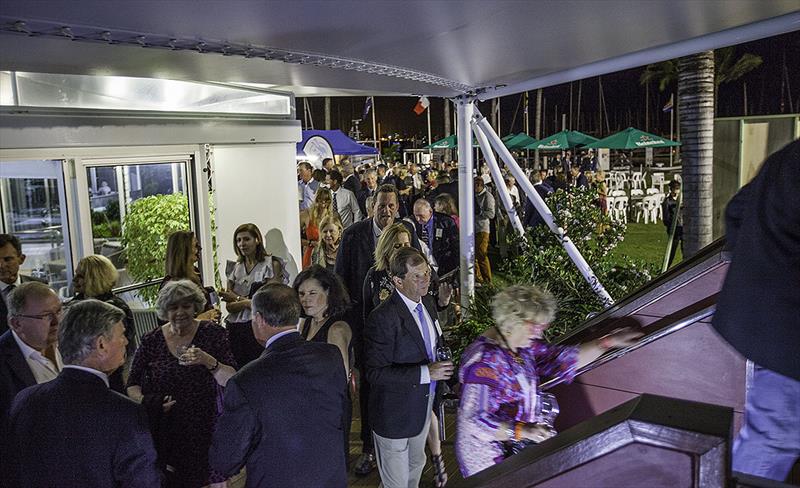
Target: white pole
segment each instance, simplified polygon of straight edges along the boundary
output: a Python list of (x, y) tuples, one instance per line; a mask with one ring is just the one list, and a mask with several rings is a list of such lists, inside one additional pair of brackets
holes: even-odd
[(501, 173), (500, 168), (490, 146), (485, 134), (475, 125), (475, 120), (473, 117), (472, 127), (477, 140), (489, 168), (499, 196), (505, 208), (513, 227), (521, 236), (525, 235), (524, 229), (516, 209), (513, 204), (510, 194)]
[(511, 154), (486, 120), (475, 107), (475, 123), (488, 138), (492, 146), (503, 160), (534, 206), (550, 229), (557, 237), (573, 262), (578, 268), (592, 289), (598, 296), (606, 308), (615, 302), (607, 292), (571, 240), (565, 233), (563, 228), (557, 227), (554, 221), (552, 213), (519, 166)]
[(474, 206), (473, 156), (471, 148), (471, 127), (470, 122), (475, 108), (473, 100), (464, 96), (456, 98), (457, 118), (458, 167), (459, 179), (460, 251), (460, 270), (462, 314), (466, 317), (471, 298), (474, 294), (475, 277)]
[[(431, 112), (432, 108), (430, 106), (426, 109), (427, 115), (427, 122), (428, 138), (429, 146), (433, 143), (432, 139), (431, 122)], [(429, 154), (433, 153), (432, 152), (432, 148), (429, 148)]]
[[(376, 119), (376, 109), (374, 95), (372, 98), (372, 110), (371, 108), (372, 116), (372, 120), (373, 136), (374, 146), (377, 150), (378, 146), (377, 132)], [(380, 153), (378, 156), (380, 157)]]

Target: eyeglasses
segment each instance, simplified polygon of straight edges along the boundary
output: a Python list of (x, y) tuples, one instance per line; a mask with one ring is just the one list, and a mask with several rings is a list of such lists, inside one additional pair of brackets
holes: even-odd
[(17, 314), (14, 316), (39, 320), (46, 319), (49, 321), (60, 321), (63, 316), (64, 311), (62, 309), (55, 312), (50, 312), (42, 314), (37, 315)]

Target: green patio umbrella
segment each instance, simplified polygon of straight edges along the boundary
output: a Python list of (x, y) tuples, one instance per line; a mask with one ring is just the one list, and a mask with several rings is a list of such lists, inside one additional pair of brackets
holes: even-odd
[[(453, 149), (457, 148), (457, 135), (451, 135), (422, 148), (424, 149)], [(473, 148), (478, 146), (476, 141), (473, 137)]]
[(516, 137), (517, 134), (512, 134), (509, 134), (501, 139), (502, 143), (503, 141), (504, 143), (513, 138)]
[(586, 145), (587, 148), (627, 149), (638, 149), (650, 147), (656, 147), (654, 148), (680, 146), (682, 143), (674, 141), (630, 127), (629, 128), (600, 140)]
[(503, 141), (507, 148), (511, 150), (521, 149), (528, 145), (533, 144), (536, 140), (524, 133), (519, 133), (511, 138)]
[(522, 149), (537, 150), (563, 150), (586, 145), (598, 140), (579, 131), (570, 131), (564, 130), (524, 146)]

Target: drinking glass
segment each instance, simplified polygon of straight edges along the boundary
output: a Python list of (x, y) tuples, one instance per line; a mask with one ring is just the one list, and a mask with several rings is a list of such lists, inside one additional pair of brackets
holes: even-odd
[(188, 345), (185, 345), (177, 347), (178, 359), (180, 365), (187, 365), (185, 357), (188, 352), (195, 347), (192, 343)]

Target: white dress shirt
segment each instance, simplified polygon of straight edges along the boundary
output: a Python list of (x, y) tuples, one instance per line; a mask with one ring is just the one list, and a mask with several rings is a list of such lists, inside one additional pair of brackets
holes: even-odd
[(269, 348), (270, 345), (280, 338), (286, 335), (291, 333), (298, 332), (297, 328), (293, 329), (290, 329), (276, 334), (269, 338), (266, 343), (265, 348)]
[[(417, 326), (424, 341), (425, 334), (424, 333), (416, 309), (417, 305), (421, 304), (423, 301), (415, 302), (406, 297), (400, 290), (396, 290), (408, 308), (411, 315), (414, 319)], [(434, 322), (430, 316), (426, 308), (423, 303), (422, 309), (426, 319), (430, 339), (431, 337), (430, 352), (432, 357), (435, 357), (436, 349), (436, 342), (438, 335), (434, 325)], [(421, 365), (420, 384), (429, 384), (431, 381), (428, 365)]]
[(333, 192), (332, 196), (336, 201), (336, 207), (341, 221), (344, 228), (348, 227), (355, 222), (360, 221), (362, 218), (361, 211), (356, 197), (353, 192), (341, 186), (337, 191)]
[(28, 345), (12, 329), (12, 334), (38, 385), (39, 384), (49, 381), (57, 377), (62, 366), (61, 357), (60, 353), (56, 347), (55, 354), (56, 364), (55, 364), (39, 352)]

